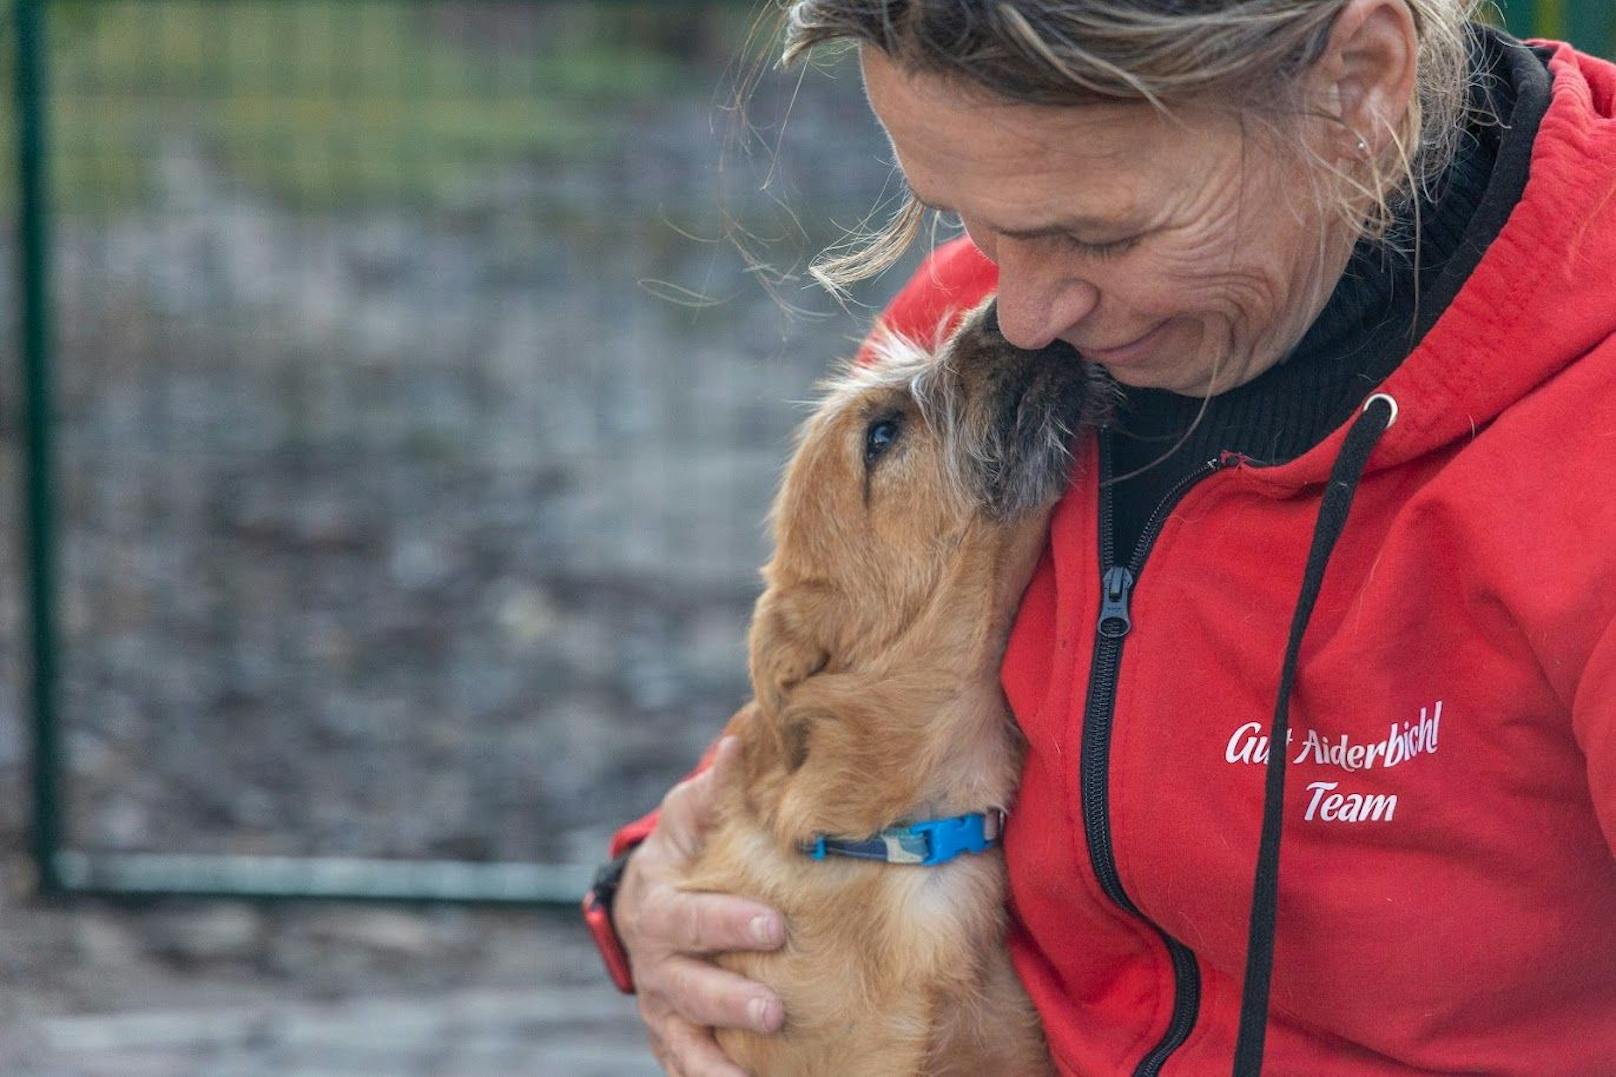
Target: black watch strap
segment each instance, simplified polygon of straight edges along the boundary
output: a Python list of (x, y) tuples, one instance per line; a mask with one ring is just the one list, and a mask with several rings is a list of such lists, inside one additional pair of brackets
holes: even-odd
[[(605, 911), (610, 921), (613, 914), (612, 908), (616, 893), (630, 857), (638, 847), (637, 843), (598, 868), (593, 881), (592, 889), (597, 901)], [(615, 931), (615, 920), (613, 924)]]
[(582, 903), (582, 911), (585, 923), (601, 955), (608, 974), (619, 990), (627, 994), (634, 994), (632, 967), (625, 948), (618, 934), (612, 912), (615, 896), (632, 850), (628, 850), (600, 867), (590, 891), (586, 894)]

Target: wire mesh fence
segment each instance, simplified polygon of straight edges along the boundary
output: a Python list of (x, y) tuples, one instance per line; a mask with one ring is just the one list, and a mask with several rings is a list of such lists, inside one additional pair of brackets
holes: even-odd
[[(725, 104), (752, 71), (736, 64), (753, 21), (746, 7), (297, 0), (50, 0), (43, 55), (52, 347), (57, 639), (63, 848), (50, 861), (63, 888), (518, 901), (576, 897), (613, 824), (654, 804), (746, 694), (744, 630), (766, 546), (761, 521), (800, 401), (858, 324), (796, 280), (767, 288), (723, 234), (741, 228), (785, 270), (874, 205), (890, 171), (851, 72), (762, 78), (743, 117)], [(11, 616), (10, 683), (23, 673)], [(774, 151), (789, 106), (790, 138)]]
[[(36, 816), (47, 880), (67, 889), (531, 902), (576, 896), (612, 825), (654, 803), (745, 696), (744, 628), (766, 548), (760, 522), (802, 398), (863, 321), (790, 277), (770, 287), (727, 236), (789, 271), (876, 205), (891, 178), (887, 153), (846, 63), (802, 75), (753, 71), (769, 49), (748, 4), (596, 4), (527, 0), (16, 0), (5, 51), (7, 144), (43, 120), (38, 174), (49, 218), (25, 213), (17, 172), (0, 185), (8, 263), (37, 224), (44, 261), (0, 285), (7, 340), (30, 283), (49, 282), (50, 443), (54, 469), (35, 506), (56, 528), (8, 535), (0, 573), (19, 581), (43, 541), (58, 567), (43, 607), (55, 636), (29, 648), (26, 591), (0, 588), (6, 683), (21, 686), (43, 667), (56, 713), (38, 712), (40, 731), (62, 747), (59, 785), (39, 785)], [(1616, 53), (1616, 20), (1607, 4), (1513, 0), (1511, 26)], [(3, 396), (4, 504), (19, 504), (26, 486), (19, 393)], [(28, 693), (0, 698), (0, 774), (21, 785)], [(0, 805), (0, 832), (21, 837), (29, 822), (16, 799)]]

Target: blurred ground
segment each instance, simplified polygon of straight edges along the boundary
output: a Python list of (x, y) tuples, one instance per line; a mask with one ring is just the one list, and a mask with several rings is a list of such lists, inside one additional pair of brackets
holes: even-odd
[(112, 1077), (187, 1077), (191, 1075), (569, 1075), (573, 1077), (638, 1077), (658, 1074), (628, 1000), (606, 985), (592, 945), (571, 914), (535, 915), (447, 910), (427, 912), (329, 907), (269, 910), (236, 904), (179, 904), (134, 910), (91, 903), (51, 910), (23, 907), (13, 897), (0, 906), (0, 1074)]

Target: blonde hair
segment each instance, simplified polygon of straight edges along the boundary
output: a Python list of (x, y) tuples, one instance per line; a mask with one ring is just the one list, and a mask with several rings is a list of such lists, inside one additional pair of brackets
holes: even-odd
[[(910, 72), (934, 75), (985, 91), (997, 100), (1047, 105), (1141, 102), (1170, 113), (1175, 105), (1217, 103), (1256, 121), (1309, 160), (1321, 203), (1359, 235), (1386, 235), (1407, 200), (1427, 192), (1455, 155), (1468, 112), (1470, 73), (1466, 28), (1482, 0), (1403, 0), (1413, 15), (1418, 41), (1415, 91), (1408, 110), (1388, 134), (1388, 148), (1355, 174), (1319, 156), (1298, 133), (1298, 124), (1311, 114), (1301, 97), (1303, 73), (1320, 57), (1345, 0), (791, 0), (786, 8), (783, 62), (793, 63), (818, 45), (835, 42), (876, 47)], [(898, 260), (924, 225), (926, 210), (911, 196), (881, 229), (856, 236), (821, 256), (812, 272), (833, 290), (881, 272)]]

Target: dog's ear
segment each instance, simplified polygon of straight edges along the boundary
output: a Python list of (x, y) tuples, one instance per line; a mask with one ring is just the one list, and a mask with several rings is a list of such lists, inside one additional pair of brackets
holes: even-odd
[(788, 709), (779, 724), (779, 742), (788, 772), (794, 773), (800, 769), (806, 761), (809, 749), (809, 741), (812, 729), (810, 719), (807, 715)]
[(937, 758), (936, 721), (959, 690), (957, 684), (929, 669), (906, 673), (857, 671), (826, 672), (807, 681), (795, 692), (775, 724), (784, 747), (787, 776), (767, 823), (782, 841), (795, 844), (816, 832), (866, 834), (877, 831), (918, 798), (920, 777), (932, 771), (926, 760)]
[(755, 609), (749, 639), (750, 671), (753, 687), (764, 713), (771, 722), (777, 722), (784, 710), (789, 692), (804, 680), (824, 669), (829, 660), (825, 628), (829, 623), (831, 599), (829, 588), (820, 585), (801, 584), (784, 587), (772, 587), (761, 596)]

